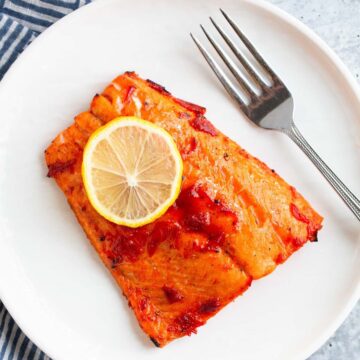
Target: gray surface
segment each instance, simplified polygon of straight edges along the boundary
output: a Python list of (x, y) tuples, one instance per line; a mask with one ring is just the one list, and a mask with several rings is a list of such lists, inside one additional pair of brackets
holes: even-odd
[[(337, 53), (360, 83), (360, 0), (268, 0), (296, 17), (316, 32)], [(311, 356), (308, 360), (360, 360), (360, 301), (343, 324), (321, 349)]]

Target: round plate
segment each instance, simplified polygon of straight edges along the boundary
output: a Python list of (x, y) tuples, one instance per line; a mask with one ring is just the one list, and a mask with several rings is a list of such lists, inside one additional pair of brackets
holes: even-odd
[[(197, 24), (203, 23), (212, 30), (208, 18), (209, 14), (223, 24), (217, 0), (129, 1), (110, 0), (95, 2), (64, 18), (42, 34), (18, 59), (0, 85), (0, 199), (0, 296), (16, 321), (29, 337), (54, 359), (196, 359), (200, 358), (215, 359), (304, 359), (325, 341), (345, 317), (359, 296), (360, 262), (359, 224), (311, 163), (285, 135), (256, 128), (240, 114), (236, 105), (226, 94), (189, 38), (190, 30), (205, 42)], [(269, 276), (254, 283), (249, 290), (199, 329), (198, 334), (175, 341), (162, 349), (156, 349), (139, 328), (132, 312), (109, 274), (98, 259), (54, 181), (47, 178), (43, 152), (53, 138), (72, 122), (74, 115), (86, 109), (94, 94), (101, 91), (115, 76), (127, 70), (132, 70), (165, 86), (177, 96), (207, 107), (209, 117), (217, 127), (277, 171), (300, 191), (325, 218), (324, 227), (319, 234), (319, 243), (309, 243)], [(359, 92), (348, 72), (328, 47), (299, 22), (272, 6), (258, 1), (222, 0), (221, 5), (241, 26), (290, 89), (295, 99), (295, 121), (307, 139), (356, 194), (360, 194), (359, 129), (360, 109)]]

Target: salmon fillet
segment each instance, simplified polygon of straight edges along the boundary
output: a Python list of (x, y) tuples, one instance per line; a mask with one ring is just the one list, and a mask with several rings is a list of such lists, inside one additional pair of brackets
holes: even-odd
[[(78, 220), (94, 248), (121, 288), (136, 316), (141, 327), (154, 343), (160, 347), (177, 338), (195, 333), (197, 328), (249, 287), (253, 279), (258, 279), (268, 274), (308, 241), (315, 241), (323, 219), (297, 191), (263, 163), (250, 155), (238, 145), (220, 132), (205, 117), (205, 108), (175, 98), (163, 87), (149, 80), (143, 80), (132, 72), (127, 72), (113, 80), (101, 95), (94, 96), (89, 110), (76, 116), (74, 123), (55, 138), (45, 152), (48, 176), (54, 178), (66, 197)], [(136, 229), (132, 229), (109, 222), (95, 211), (86, 196), (81, 174), (82, 153), (89, 136), (98, 128), (118, 116), (137, 116), (161, 126), (171, 134), (177, 145), (184, 163), (184, 170), (181, 194), (174, 205), (160, 218), (152, 223)]]

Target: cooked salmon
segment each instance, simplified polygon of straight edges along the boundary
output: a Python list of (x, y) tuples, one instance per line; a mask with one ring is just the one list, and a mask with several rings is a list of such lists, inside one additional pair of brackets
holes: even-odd
[[(141, 327), (154, 343), (160, 347), (177, 338), (195, 333), (197, 328), (249, 287), (253, 279), (258, 279), (272, 272), (278, 264), (282, 263), (293, 253), (309, 241), (315, 241), (323, 219), (296, 190), (262, 162), (248, 153), (214, 127), (205, 116), (205, 108), (175, 98), (163, 87), (149, 80), (143, 80), (132, 72), (127, 72), (113, 80), (103, 93), (94, 97), (89, 110), (76, 116), (74, 123), (55, 138), (45, 152), (48, 176), (54, 178), (66, 197), (78, 220), (94, 248), (121, 288), (136, 316)], [(118, 116), (137, 116), (161, 126), (171, 134), (177, 145), (184, 163), (184, 173), (181, 193), (173, 206), (160, 218), (152, 223), (136, 229), (132, 229), (109, 222), (93, 209), (86, 195), (81, 175), (82, 153), (89, 136), (98, 128)]]

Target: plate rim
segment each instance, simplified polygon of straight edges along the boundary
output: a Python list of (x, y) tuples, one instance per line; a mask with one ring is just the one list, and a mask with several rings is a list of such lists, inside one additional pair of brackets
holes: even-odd
[[(237, 0), (240, 2), (247, 3), (261, 10), (264, 10), (279, 20), (285, 22), (298, 32), (305, 36), (307, 40), (317, 47), (334, 66), (347, 84), (358, 104), (360, 104), (360, 85), (345, 64), (330, 46), (314, 31), (291, 14), (280, 8), (276, 5), (262, 0)], [(360, 277), (359, 275), (351, 294), (344, 303), (342, 310), (335, 316), (328, 323), (313, 341), (309, 342), (302, 352), (296, 355), (296, 359), (302, 360), (309, 357), (321, 347), (334, 333), (340, 326), (350, 313), (360, 298)], [(37, 44), (52, 31), (54, 31), (65, 22), (73, 21), (73, 17), (79, 16), (80, 13), (86, 12), (89, 7), (102, 6), (99, 4), (110, 3), (115, 0), (94, 0), (93, 2), (86, 4), (65, 16), (43, 31), (18, 57), (6, 73), (0, 83), (0, 90), (2, 91), (6, 84), (7, 80), (16, 71), (17, 65), (23, 61), (23, 54), (28, 52)], [(16, 308), (11, 303), (0, 283), (0, 298), (5, 307), (24, 334), (46, 354), (52, 358), (62, 358), (58, 350), (62, 346), (55, 348), (48, 348), (46, 340), (46, 334), (42, 333), (41, 337), (31, 337), (31, 326), (24, 326), (22, 314), (17, 313)]]

